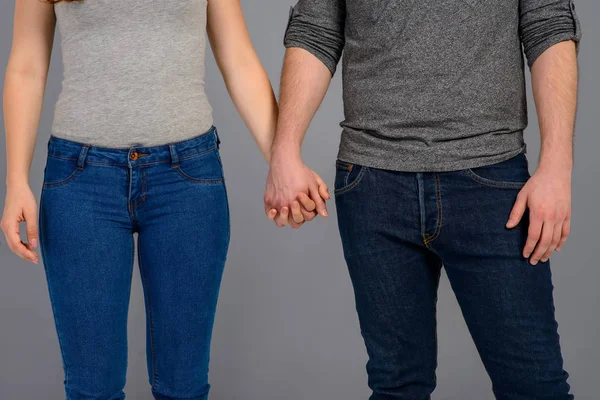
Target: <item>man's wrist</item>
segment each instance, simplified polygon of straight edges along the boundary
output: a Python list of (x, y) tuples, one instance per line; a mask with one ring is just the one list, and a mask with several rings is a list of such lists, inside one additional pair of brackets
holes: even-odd
[(551, 154), (553, 155), (548, 154), (544, 155), (543, 151), (538, 165), (538, 170), (552, 173), (561, 176), (571, 175), (573, 167), (573, 160), (571, 155)]
[(275, 159), (283, 158), (287, 159), (292, 158), (301, 158), (301, 143), (289, 140), (275, 140), (271, 149), (271, 161)]

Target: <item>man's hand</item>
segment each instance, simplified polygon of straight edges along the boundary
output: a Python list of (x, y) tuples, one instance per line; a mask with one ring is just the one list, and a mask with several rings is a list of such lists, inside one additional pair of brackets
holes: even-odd
[(560, 250), (566, 241), (570, 231), (571, 209), (571, 170), (543, 169), (538, 169), (519, 193), (516, 203), (510, 215), (507, 228), (515, 228), (521, 220), (527, 208), (529, 208), (530, 223), (528, 231), (528, 238), (523, 251), (523, 256), (530, 259), (531, 265), (536, 265), (539, 261), (546, 262), (554, 250)]
[(264, 199), (267, 216), (275, 222), (280, 228), (289, 224), (294, 228), (298, 228), (306, 221), (311, 221), (318, 213), (324, 217), (328, 215), (325, 203), (330, 197), (327, 186), (320, 177), (304, 164), (300, 157), (286, 156), (274, 156), (271, 163), (271, 168), (268, 176)]

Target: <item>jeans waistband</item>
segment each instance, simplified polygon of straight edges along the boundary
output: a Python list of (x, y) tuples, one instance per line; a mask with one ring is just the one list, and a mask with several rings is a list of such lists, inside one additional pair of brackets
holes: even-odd
[(115, 148), (99, 147), (83, 143), (76, 142), (52, 136), (48, 143), (48, 156), (50, 156), (78, 161), (78, 165), (81, 169), (86, 163), (92, 164), (113, 165), (133, 167), (169, 162), (176, 165), (180, 160), (204, 153), (218, 148), (220, 141), (214, 125), (210, 130), (197, 137), (174, 143), (151, 147), (137, 146), (126, 148)]

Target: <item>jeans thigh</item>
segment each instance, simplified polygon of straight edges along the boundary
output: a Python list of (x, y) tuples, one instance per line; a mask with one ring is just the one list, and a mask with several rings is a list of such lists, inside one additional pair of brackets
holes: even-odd
[(503, 260), (481, 259), (475, 265), (465, 261), (459, 265), (446, 265), (447, 274), (462, 310), (467, 324), (485, 366), (491, 378), (497, 399), (506, 400), (527, 400), (540, 399), (565, 400), (570, 399), (567, 374), (564, 370), (554, 309), (550, 268), (548, 263), (533, 268), (525, 259)]
[(412, 399), (428, 399), (435, 387), (435, 371), (437, 363), (436, 322), (435, 314), (441, 262), (439, 258), (423, 245), (419, 213), (419, 201), (415, 175), (372, 169), (356, 171), (362, 167), (338, 162), (336, 182), (336, 202), (338, 221), (344, 252), (354, 290), (361, 331), (369, 357), (367, 368), (373, 400)]
[(472, 170), (440, 175), (444, 221), (440, 236), (433, 244), (433, 248), (441, 257), (475, 343), (493, 383), (497, 399), (529, 399), (565, 400), (571, 398), (563, 365), (553, 299), (553, 287), (549, 261), (533, 267), (522, 255), (527, 236), (529, 220), (526, 215), (515, 229), (506, 229), (506, 223), (519, 191), (528, 179), (527, 165), (521, 156), (504, 163)]
[[(40, 242), (52, 306), (65, 369), (65, 384), (68, 399), (122, 399), (127, 365), (127, 319), (133, 258), (133, 239), (125, 204), (125, 197), (120, 197), (120, 181), (111, 179), (112, 175), (121, 176), (119, 172), (106, 169), (97, 170), (88, 166), (78, 177), (67, 184), (44, 186), (40, 206)], [(47, 171), (48, 175), (57, 171)]]
[(228, 251), (230, 230), (228, 204), (224, 182), (189, 181), (166, 169), (151, 169), (148, 173), (148, 191), (145, 203), (137, 210), (139, 258), (140, 269), (146, 298), (148, 333), (147, 351), (150, 380), (155, 397), (162, 399), (205, 399), (209, 390), (208, 369), (211, 338), (221, 280)]

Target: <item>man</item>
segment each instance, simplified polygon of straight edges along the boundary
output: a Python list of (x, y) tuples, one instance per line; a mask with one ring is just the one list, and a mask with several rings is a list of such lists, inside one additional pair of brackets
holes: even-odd
[[(314, 193), (315, 180), (301, 159), (301, 144), (306, 131), (323, 98), (343, 51), (344, 122), (337, 166), (335, 198), (344, 252), (354, 287), (358, 314), (369, 357), (367, 367), (372, 400), (429, 399), (435, 385), (436, 351), (436, 295), (441, 267), (445, 267), (473, 338), (492, 381), (497, 400), (572, 399), (563, 364), (555, 320), (549, 257), (563, 246), (570, 230), (572, 147), (577, 87), (576, 45), (582, 33), (571, 0), (301, 0), (292, 11), (285, 39), (287, 49), (282, 78), (279, 122), (264, 204), (281, 211), (270, 215), (281, 227), (289, 222), (296, 226), (313, 216), (289, 212), (300, 196)], [(527, 121), (523, 49), (532, 73), (532, 86), (540, 123), (541, 153), (536, 174), (529, 176), (523, 134)], [(313, 196), (322, 214), (326, 214), (317, 196)]]

